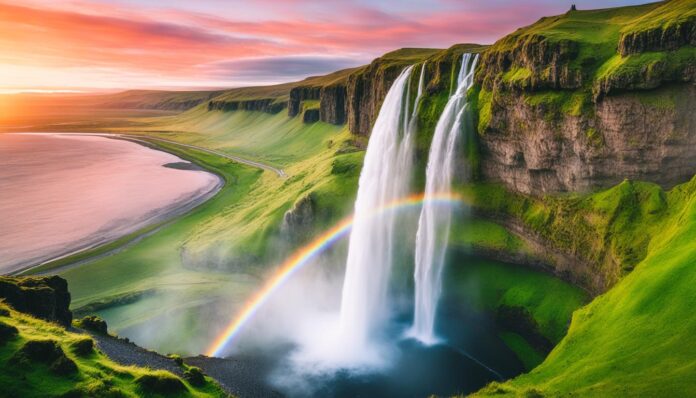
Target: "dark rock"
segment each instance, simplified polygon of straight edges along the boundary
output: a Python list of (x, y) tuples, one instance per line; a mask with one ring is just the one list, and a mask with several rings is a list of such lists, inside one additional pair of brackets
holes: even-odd
[(290, 90), (288, 104), (288, 116), (292, 117), (296, 116), (301, 112), (302, 108), (302, 101), (307, 100), (319, 100), (320, 98), (321, 87), (303, 86), (298, 86), (300, 87), (295, 87)]
[(264, 98), (260, 99), (238, 100), (213, 100), (208, 103), (208, 111), (223, 111), (227, 112), (239, 110), (258, 111), (272, 114), (276, 114), (282, 111), (287, 106), (287, 102), (279, 101), (274, 98)]
[(0, 277), (0, 298), (4, 298), (6, 303), (10, 305), (18, 311), (23, 312), (42, 319), (56, 322), (64, 326), (69, 326), (72, 320), (72, 314), (69, 309), (70, 299), (66, 280), (57, 276), (49, 277)]
[(167, 395), (176, 394), (186, 391), (186, 387), (180, 379), (171, 374), (163, 372), (142, 375), (135, 379), (136, 384), (146, 393)]
[(303, 112), (303, 123), (308, 124), (314, 123), (319, 121), (320, 117), (320, 113), (319, 109), (308, 109)]
[(191, 385), (200, 387), (206, 383), (204, 374), (200, 368), (194, 366), (190, 366), (184, 373), (185, 378)]
[(281, 225), (281, 231), (290, 239), (294, 241), (301, 241), (312, 229), (314, 225), (316, 203), (312, 193), (303, 197), (296, 202), (293, 207), (284, 214), (283, 221)]
[(521, 94), (514, 93), (500, 94), (492, 104), (490, 124), (480, 133), (481, 173), (484, 180), (503, 182), (512, 191), (538, 195), (548, 192), (584, 191), (616, 185), (625, 179), (651, 181), (667, 188), (690, 179), (696, 169), (696, 114), (692, 111), (696, 106), (696, 85), (674, 85), (651, 94), (668, 99), (672, 103), (653, 105), (630, 93), (607, 97), (592, 106), (592, 110), (575, 116), (553, 111), (542, 105), (530, 105)]
[(70, 344), (71, 351), (76, 355), (83, 357), (91, 355), (94, 351), (94, 341), (90, 338), (84, 338), (75, 341)]
[(17, 336), (19, 332), (17, 328), (11, 325), (9, 325), (3, 322), (0, 322), (0, 346), (4, 345), (4, 344)]
[(543, 336), (539, 330), (539, 326), (527, 309), (522, 307), (501, 305), (497, 310), (495, 318), (497, 323), (501, 328), (515, 333), (521, 336), (533, 347), (538, 351), (545, 354), (551, 351), (553, 347), (553, 343)]
[(338, 125), (346, 123), (346, 119), (347, 109), (346, 105), (347, 91), (345, 84), (336, 84), (324, 87), (322, 87), (320, 95), (320, 120), (327, 123)]
[(108, 334), (108, 327), (106, 321), (99, 317), (94, 315), (89, 315), (91, 316), (86, 316), (77, 321), (76, 324), (80, 328), (101, 334)]
[(56, 374), (61, 375), (68, 375), (76, 372), (77, 368), (76, 364), (66, 356), (59, 343), (53, 340), (30, 340), (25, 343), (20, 350), (16, 352), (12, 359), (12, 361), (20, 365), (24, 365), (31, 366), (31, 363), (40, 363), (48, 365), (50, 370)]
[[(589, 76), (583, 76), (582, 70), (572, 64), (579, 54), (579, 44), (575, 41), (569, 39), (557, 40), (550, 40), (542, 35), (534, 34), (519, 39), (513, 35), (502, 40), (516, 41), (514, 45), (502, 46), (498, 49), (494, 47), (487, 51), (483, 52), (476, 73), (476, 81), (489, 91), (498, 88), (522, 90), (564, 89), (578, 89)], [(507, 73), (516, 69), (525, 69), (529, 71), (528, 78), (505, 82), (502, 77)]]
[(619, 42), (618, 49), (619, 53), (623, 56), (645, 52), (656, 51), (671, 51), (687, 45), (696, 46), (696, 16), (687, 20), (656, 27), (655, 28), (625, 33), (621, 35)]
[(61, 356), (55, 361), (49, 367), (52, 372), (58, 375), (63, 375), (61, 376), (69, 375), (74, 373), (78, 370), (77, 366), (75, 362), (65, 356)]
[(379, 109), (389, 89), (404, 67), (404, 65), (399, 64), (395, 64), (384, 67), (381, 65), (379, 59), (374, 61), (364, 70), (360, 73), (356, 73), (349, 76), (347, 86), (347, 120), (350, 131), (354, 134), (368, 136), (379, 112)]

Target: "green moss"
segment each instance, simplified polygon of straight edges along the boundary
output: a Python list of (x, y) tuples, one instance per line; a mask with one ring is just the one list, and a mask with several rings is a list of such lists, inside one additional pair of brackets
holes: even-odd
[(675, 51), (651, 52), (646, 52), (638, 54), (633, 54), (623, 57), (617, 54), (610, 58), (597, 70), (595, 80), (599, 82), (629, 82), (631, 86), (622, 88), (654, 88), (662, 82), (679, 81), (684, 70), (694, 63), (696, 59), (696, 48), (691, 46), (685, 46)]
[[(527, 389), (535, 388), (545, 396), (560, 396), (570, 394), (591, 397), (622, 396), (691, 396), (696, 394), (696, 385), (693, 380), (696, 352), (692, 339), (696, 324), (692, 311), (696, 296), (693, 286), (696, 282), (694, 241), (696, 237), (696, 177), (690, 181), (662, 194), (648, 184), (640, 187), (626, 183), (595, 196), (592, 205), (610, 214), (618, 206), (630, 206), (636, 210), (632, 218), (618, 217), (618, 224), (634, 224), (652, 238), (645, 244), (646, 252), (634, 270), (609, 291), (575, 313), (567, 335), (543, 363), (532, 371), (496, 388), (511, 396), (517, 396)], [(637, 201), (627, 204), (621, 192), (637, 189), (641, 192)], [(480, 391), (479, 396), (496, 395), (491, 387)], [(640, 240), (630, 245), (640, 248)]]
[(502, 78), (504, 82), (512, 85), (516, 87), (526, 87), (529, 83), (532, 76), (532, 72), (530, 69), (522, 67), (514, 67), (505, 73)]
[(570, 253), (577, 253), (590, 263), (595, 265), (596, 273), (611, 282), (617, 281), (627, 272), (634, 268), (645, 256), (648, 243), (660, 230), (646, 227), (648, 221), (654, 222), (660, 218), (665, 211), (664, 192), (655, 184), (626, 181), (613, 188), (590, 195), (547, 196), (541, 199), (527, 197), (509, 192), (499, 185), (483, 184), (466, 187), (463, 192), (470, 202), (490, 213), (504, 215), (519, 220), (529, 229), (539, 234), (557, 248)]
[(626, 34), (637, 33), (657, 29), (665, 30), (668, 27), (682, 24), (688, 21), (692, 22), (696, 16), (696, 2), (693, 0), (671, 0), (668, 2), (664, 2), (622, 28), (621, 33)]
[(37, 319), (16, 311), (10, 311), (11, 316), (6, 318), (7, 323), (19, 331), (18, 335), (6, 344), (0, 346), (0, 380), (5, 396), (30, 397), (139, 397), (146, 393), (163, 393), (161, 389), (151, 390), (139, 382), (147, 379), (168, 380), (166, 384), (178, 384), (176, 390), (167, 390), (170, 396), (183, 397), (222, 397), (227, 396), (221, 388), (208, 379), (202, 385), (194, 385), (182, 380), (168, 372), (151, 370), (132, 366), (122, 366), (115, 363), (101, 353), (93, 349), (92, 340), (84, 335), (71, 332), (54, 324)]
[(448, 290), (454, 291), (459, 299), (467, 302), (475, 308), (495, 313), (502, 306), (522, 308), (530, 314), (539, 327), (540, 333), (554, 344), (565, 335), (572, 312), (588, 301), (587, 293), (546, 273), (524, 267), (483, 260), (464, 254), (458, 254), (450, 262), (447, 279)]
[(603, 147), (604, 144), (604, 140), (602, 134), (598, 132), (595, 128), (588, 128), (585, 132), (585, 134), (591, 146), (595, 148), (599, 148)]
[(474, 218), (460, 223), (454, 223), (450, 235), (450, 245), (462, 247), (477, 247), (486, 249), (501, 250), (510, 253), (518, 253), (527, 252), (528, 250), (524, 242), (518, 237), (510, 232), (502, 226), (491, 221), (478, 218)]
[(526, 370), (530, 370), (540, 364), (544, 359), (544, 355), (541, 354), (536, 350), (521, 336), (515, 333), (509, 332), (504, 332), (500, 334), (500, 336), (507, 346), (513, 350), (517, 356), (522, 362)]

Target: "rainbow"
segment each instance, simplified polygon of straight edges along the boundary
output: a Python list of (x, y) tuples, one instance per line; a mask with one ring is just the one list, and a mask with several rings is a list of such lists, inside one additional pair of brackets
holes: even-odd
[[(351, 216), (340, 221), (334, 226), (317, 237), (313, 241), (297, 250), (278, 268), (273, 277), (268, 280), (264, 285), (244, 306), (241, 312), (233, 319), (219, 336), (210, 345), (205, 354), (209, 356), (219, 356), (224, 349), (239, 333), (271, 296), (276, 291), (299, 270), (343, 237), (350, 231), (355, 219)], [(398, 199), (376, 210), (372, 215), (420, 205), (425, 202), (435, 202), (450, 205), (460, 203), (462, 199), (458, 195), (447, 193), (426, 196), (421, 193)]]

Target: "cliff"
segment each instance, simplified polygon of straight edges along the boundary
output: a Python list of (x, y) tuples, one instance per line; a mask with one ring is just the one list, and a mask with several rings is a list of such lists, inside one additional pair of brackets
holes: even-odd
[(279, 101), (274, 98), (260, 98), (258, 99), (236, 100), (215, 100), (209, 101), (207, 107), (208, 111), (232, 111), (241, 110), (267, 112), (265, 113), (275, 114), (281, 112), (287, 105), (287, 103), (283, 101)]
[(66, 280), (57, 276), (47, 277), (17, 278), (7, 277), (0, 277), (0, 299), (18, 311), (24, 312), (41, 319), (56, 322), (64, 326), (70, 326), (72, 319), (72, 314), (69, 309), (70, 299)]
[[(588, 11), (571, 11), (561, 16), (545, 18), (500, 40), (483, 53), (476, 75), (477, 86), (469, 93), (476, 106), (481, 157), (480, 170), (483, 179), (501, 182), (514, 191), (538, 195), (549, 192), (585, 191), (617, 184), (626, 178), (651, 181), (669, 187), (688, 180), (696, 167), (696, 116), (691, 110), (696, 104), (696, 50), (692, 45), (695, 1), (673, 1), (640, 6)], [(675, 22), (673, 15), (680, 15), (679, 21)]]

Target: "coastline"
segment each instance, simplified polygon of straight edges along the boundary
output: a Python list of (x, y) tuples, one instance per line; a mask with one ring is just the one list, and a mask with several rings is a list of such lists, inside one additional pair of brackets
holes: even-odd
[[(183, 195), (167, 205), (151, 210), (130, 225), (137, 225), (123, 233), (111, 235), (106, 232), (124, 225), (110, 225), (85, 238), (77, 248), (72, 248), (61, 253), (38, 257), (24, 261), (24, 265), (6, 274), (14, 276), (41, 275), (51, 274), (77, 266), (86, 262), (112, 254), (122, 250), (155, 233), (172, 222), (189, 213), (218, 194), (227, 183), (224, 177), (215, 171), (207, 168), (197, 162), (192, 157), (188, 158), (182, 157), (181, 153), (170, 150), (163, 146), (141, 139), (130, 139), (126, 136), (83, 133), (78, 134), (99, 136), (105, 138), (118, 139), (135, 143), (151, 150), (161, 151), (175, 156), (183, 162), (189, 163), (192, 169), (203, 171), (216, 177), (216, 182), (207, 187), (195, 191), (187, 195)], [(48, 132), (34, 133), (18, 132), (18, 134), (67, 134), (59, 132), (53, 133)], [(161, 167), (172, 167), (166, 164)]]

